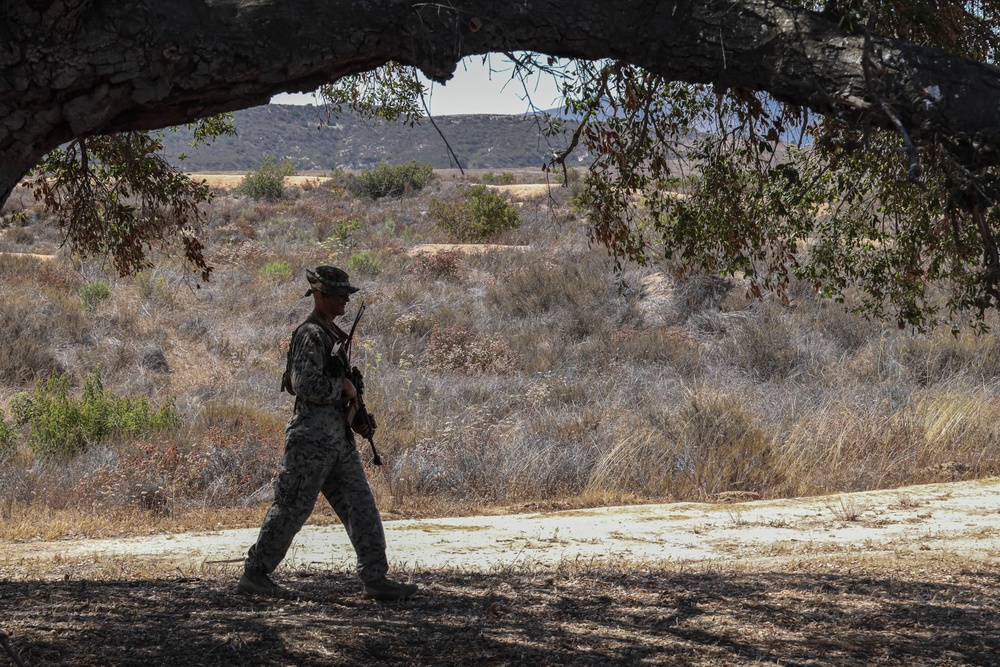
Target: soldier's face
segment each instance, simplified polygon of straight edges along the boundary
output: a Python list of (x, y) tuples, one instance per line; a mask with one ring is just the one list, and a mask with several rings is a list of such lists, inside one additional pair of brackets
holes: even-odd
[(319, 296), (318, 303), (323, 314), (330, 318), (344, 315), (346, 311), (346, 306), (350, 299), (350, 296), (346, 294), (333, 294), (321, 292), (316, 292)]

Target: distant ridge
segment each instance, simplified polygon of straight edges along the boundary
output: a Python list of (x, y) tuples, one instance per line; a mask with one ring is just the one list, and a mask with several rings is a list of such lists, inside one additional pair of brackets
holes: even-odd
[[(164, 153), (171, 162), (187, 171), (243, 171), (258, 167), (263, 156), (292, 160), (300, 170), (330, 170), (337, 167), (356, 169), (375, 166), (381, 161), (397, 164), (415, 160), (440, 168), (454, 167), (444, 142), (427, 118), (412, 127), (399, 123), (366, 124), (347, 112), (327, 123), (324, 108), (311, 105), (271, 105), (237, 111), (233, 116), (238, 136), (218, 138), (212, 145), (191, 148), (191, 131), (167, 132), (164, 138)], [(490, 115), (436, 116), (435, 121), (465, 168), (497, 169), (541, 166), (546, 159), (566, 145), (568, 135), (544, 137), (542, 119), (530, 116)], [(578, 149), (571, 160), (585, 162), (586, 154)], [(178, 158), (183, 152), (187, 157), (182, 162)]]

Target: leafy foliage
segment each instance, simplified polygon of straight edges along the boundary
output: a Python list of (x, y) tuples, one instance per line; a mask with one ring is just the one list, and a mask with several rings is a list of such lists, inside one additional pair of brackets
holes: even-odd
[(390, 165), (384, 161), (373, 169), (365, 169), (356, 177), (348, 181), (347, 187), (355, 196), (376, 199), (387, 197), (401, 197), (409, 193), (422, 190), (433, 178), (433, 168), (429, 165), (413, 161), (400, 165)]
[(260, 167), (246, 174), (235, 190), (240, 194), (244, 195), (256, 200), (276, 201), (284, 198), (284, 179), (297, 173), (295, 165), (289, 159), (278, 163), (274, 157), (267, 156), (262, 158)]
[(435, 199), (430, 200), (430, 212), (437, 222), (437, 226), (451, 238), (456, 241), (478, 243), (490, 241), (506, 231), (519, 228), (521, 223), (519, 212), (503, 196), (490, 190), (485, 185), (469, 186), (464, 190), (459, 200), (448, 202)]
[(163, 148), (159, 136), (140, 132), (128, 132), (114, 135), (79, 138), (45, 156), (25, 185), (33, 190), (35, 198), (56, 215), (65, 241), (73, 251), (84, 255), (109, 256), (121, 275), (131, 275), (151, 264), (146, 252), (154, 243), (161, 245), (178, 236), (184, 248), (184, 256), (207, 280), (211, 271), (203, 255), (203, 245), (195, 236), (203, 221), (199, 205), (210, 200), (210, 189), (203, 183), (196, 183), (172, 166), (158, 152)]
[[(622, 62), (575, 62), (563, 77), (567, 113), (583, 119), (573, 138), (598, 156), (575, 202), (589, 208), (592, 239), (606, 245), (617, 260), (666, 261), (679, 276), (706, 271), (747, 277), (752, 295), (773, 292), (783, 299), (792, 280), (806, 280), (823, 295), (841, 300), (853, 288), (866, 295), (857, 309), (881, 319), (895, 319), (900, 326), (928, 327), (944, 318), (956, 328), (965, 322), (982, 328), (986, 309), (1000, 305), (1000, 252), (994, 235), (998, 224), (996, 174), (968, 172), (935, 137), (912, 137), (885, 127), (885, 104), (855, 124), (815, 115), (748, 90), (716, 88), (672, 82)], [(1000, 41), (998, 8), (983, 3), (945, 2), (935, 12), (913, 2), (900, 6), (875, 0), (871, 2), (829, 2), (820, 7), (850, 29), (895, 36), (981, 60), (992, 58)], [(872, 79), (872, 98), (880, 98), (876, 78)]]
[(391, 61), (384, 66), (374, 70), (346, 77), (320, 88), (320, 95), (327, 104), (328, 118), (349, 108), (363, 117), (379, 120), (396, 121), (400, 119), (406, 124), (411, 126), (421, 118), (422, 112), (419, 101), (424, 91), (424, 86), (419, 80), (415, 69)]
[(35, 451), (44, 455), (72, 455), (85, 450), (87, 446), (115, 436), (141, 436), (158, 430), (175, 430), (181, 425), (172, 399), (167, 400), (155, 411), (146, 398), (114, 397), (104, 390), (97, 372), (86, 376), (81, 398), (74, 398), (69, 395), (69, 380), (65, 375), (54, 374), (44, 383), (38, 382), (32, 392), (19, 394), (11, 404), (16, 425), (29, 425), (28, 445)]

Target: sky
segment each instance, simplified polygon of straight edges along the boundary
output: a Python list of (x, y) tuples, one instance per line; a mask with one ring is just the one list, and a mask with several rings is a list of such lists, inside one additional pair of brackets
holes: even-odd
[[(559, 106), (560, 101), (555, 83), (550, 78), (541, 76), (529, 79), (527, 94), (523, 83), (510, 80), (511, 62), (502, 56), (492, 56), (489, 63), (494, 71), (490, 73), (490, 67), (482, 63), (482, 57), (465, 58), (458, 66), (454, 76), (446, 85), (429, 82), (421, 76), (422, 82), (428, 87), (427, 102), (431, 112), (435, 117), (465, 114), (497, 114), (514, 115), (523, 114), (531, 111), (527, 96), (528, 92), (537, 109), (548, 109)], [(273, 104), (319, 104), (314, 93), (296, 93), (292, 94), (280, 94), (270, 99)]]

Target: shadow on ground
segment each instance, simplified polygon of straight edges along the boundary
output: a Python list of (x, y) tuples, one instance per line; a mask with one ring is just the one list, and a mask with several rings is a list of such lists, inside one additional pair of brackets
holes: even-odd
[[(301, 593), (300, 600), (280, 603), (235, 595), (232, 574), (192, 578), (137, 580), (0, 581), (0, 624), (27, 665), (607, 665), (657, 664), (672, 665), (1000, 665), (1000, 575), (992, 570), (905, 568), (911, 575), (893, 571), (857, 571), (841, 564), (826, 572), (821, 565), (795, 572), (682, 572), (637, 568), (560, 568), (551, 572), (417, 573), (413, 579), (424, 586), (418, 598), (399, 604), (380, 604), (364, 599), (350, 575), (310, 572), (290, 573), (283, 581)], [(0, 652), (0, 666), (10, 658)]]

